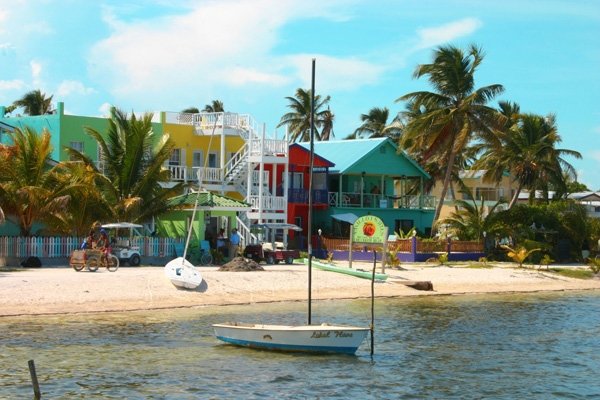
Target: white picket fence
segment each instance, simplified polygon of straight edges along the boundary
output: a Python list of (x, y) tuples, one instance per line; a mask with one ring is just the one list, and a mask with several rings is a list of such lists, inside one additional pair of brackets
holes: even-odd
[[(41, 258), (56, 258), (69, 257), (72, 251), (79, 248), (83, 242), (84, 238), (72, 237), (10, 237), (4, 236), (0, 238), (0, 257), (12, 257), (23, 258), (33, 256)], [(141, 257), (169, 257), (175, 254), (175, 245), (185, 243), (185, 239), (179, 239), (152, 237), (133, 237), (130, 241), (131, 246), (139, 246)], [(118, 240), (129, 240), (129, 238), (118, 238)]]

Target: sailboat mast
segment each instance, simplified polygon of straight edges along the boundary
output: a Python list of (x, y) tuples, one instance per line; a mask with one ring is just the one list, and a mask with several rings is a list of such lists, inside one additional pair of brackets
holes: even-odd
[(311, 316), (312, 312), (311, 308), (312, 276), (312, 259), (313, 255), (312, 246), (312, 216), (313, 210), (312, 205), (313, 201), (312, 194), (314, 160), (314, 130), (315, 126), (314, 122), (315, 104), (315, 66), (316, 62), (313, 57), (312, 62), (311, 87), (310, 134), (309, 170), (308, 201), (308, 219), (307, 223), (308, 231), (308, 320), (308, 325), (311, 325)]

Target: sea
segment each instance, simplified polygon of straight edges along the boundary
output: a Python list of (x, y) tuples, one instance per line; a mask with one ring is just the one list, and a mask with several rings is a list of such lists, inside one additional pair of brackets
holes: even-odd
[[(306, 323), (306, 303), (300, 302), (134, 312), (0, 318), (0, 399), (28, 399), (34, 397), (27, 361), (34, 360), (43, 399), (600, 399), (600, 293), (593, 291), (526, 294), (473, 295), (378, 299), (375, 303), (375, 326), (373, 355), (368, 337), (355, 355), (313, 355), (280, 353), (240, 348), (216, 340), (210, 324), (231, 321), (288, 324)], [(371, 300), (313, 301), (313, 323), (324, 322), (367, 326), (371, 320)]]

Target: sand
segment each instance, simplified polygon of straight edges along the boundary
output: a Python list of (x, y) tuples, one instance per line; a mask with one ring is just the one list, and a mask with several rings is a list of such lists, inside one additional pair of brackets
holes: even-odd
[[(0, 270), (0, 316), (35, 315), (140, 310), (287, 301), (305, 301), (307, 294), (307, 279), (306, 266), (301, 264), (265, 266), (265, 271), (243, 272), (219, 272), (216, 267), (200, 267), (204, 280), (199, 290), (189, 291), (176, 289), (165, 276), (162, 267), (121, 267), (116, 273), (103, 269), (93, 273), (87, 271), (77, 272), (67, 266), (36, 269), (24, 269), (12, 271)], [(421, 264), (403, 264), (401, 270), (387, 268), (388, 281), (375, 283), (376, 297), (422, 296), (488, 293), (583, 290), (600, 290), (600, 278), (586, 280), (563, 277), (543, 270), (518, 268), (511, 264), (482, 269), (440, 266), (433, 267)], [(370, 297), (370, 281), (347, 275), (313, 269), (313, 287), (312, 296), (314, 300), (363, 298)], [(420, 291), (398, 283), (404, 280), (419, 281), (432, 281), (434, 291)], [(370, 265), (355, 262), (354, 268), (370, 269)], [(336, 262), (337, 266), (345, 266), (344, 262)]]

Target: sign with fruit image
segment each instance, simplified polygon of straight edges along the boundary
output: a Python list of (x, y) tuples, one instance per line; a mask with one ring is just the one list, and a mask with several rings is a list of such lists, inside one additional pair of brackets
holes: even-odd
[(383, 243), (385, 232), (385, 226), (382, 220), (376, 216), (369, 215), (358, 218), (353, 225), (353, 243)]

